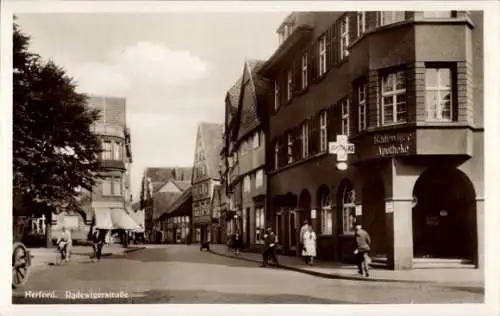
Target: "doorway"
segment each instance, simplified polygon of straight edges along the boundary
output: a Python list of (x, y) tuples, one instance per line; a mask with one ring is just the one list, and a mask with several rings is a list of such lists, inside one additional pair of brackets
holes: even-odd
[(376, 256), (383, 257), (387, 256), (388, 250), (387, 233), (385, 207), (385, 194), (384, 183), (381, 177), (378, 175), (373, 177), (366, 182), (363, 188), (362, 200), (362, 226), (370, 235), (372, 240), (371, 249), (371, 255)]
[(475, 191), (473, 185), (465, 174), (455, 168), (443, 167), (427, 169), (420, 177), (415, 184), (413, 192), (416, 203), (412, 211), (413, 229), (414, 258), (422, 258), (474, 259), (476, 254), (477, 240)]
[(288, 247), (290, 251), (296, 251), (297, 244), (298, 226), (298, 213), (296, 210), (290, 209), (288, 210), (289, 216), (288, 215), (289, 221), (289, 235), (288, 237), (289, 243)]

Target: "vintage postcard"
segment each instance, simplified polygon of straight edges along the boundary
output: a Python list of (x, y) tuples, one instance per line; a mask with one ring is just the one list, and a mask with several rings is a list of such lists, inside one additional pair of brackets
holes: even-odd
[(498, 214), (498, 170), (491, 158), (498, 154), (499, 116), (492, 72), (499, 67), (492, 61), (498, 47), (498, 3), (484, 1), (465, 3), (443, 2), (277, 2), (191, 2), (10, 1), (2, 3), (2, 139), (2, 167), (5, 172), (5, 249), (11, 256), (11, 275), (5, 276), (6, 303), (13, 314), (46, 309), (48, 314), (63, 311), (61, 303), (84, 311), (91, 304), (107, 304), (110, 312), (143, 313), (152, 308), (179, 313), (201, 313), (200, 303), (213, 313), (225, 303), (235, 308), (230, 313), (240, 312), (237, 304), (245, 304), (245, 313), (268, 312), (273, 304), (277, 312), (332, 314), (371, 313), (395, 314), (431, 311), (461, 315), (493, 315), (498, 313)]

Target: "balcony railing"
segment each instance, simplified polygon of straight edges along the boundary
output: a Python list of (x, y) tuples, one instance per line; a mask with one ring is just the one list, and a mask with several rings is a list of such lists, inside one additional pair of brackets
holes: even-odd
[(95, 125), (91, 127), (92, 132), (99, 135), (114, 136), (122, 138), (125, 138), (125, 131), (123, 127), (115, 126)]

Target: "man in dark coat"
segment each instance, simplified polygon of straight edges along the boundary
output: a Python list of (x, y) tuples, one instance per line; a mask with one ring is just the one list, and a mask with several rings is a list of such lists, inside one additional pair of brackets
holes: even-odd
[(371, 244), (371, 240), (369, 235), (359, 224), (355, 226), (355, 231), (356, 243), (357, 247), (354, 252), (356, 256), (357, 260), (358, 268), (358, 274), (369, 276), (368, 263), (369, 259), (368, 252), (369, 254)]
[(278, 260), (276, 255), (277, 237), (271, 228), (267, 228), (265, 235), (264, 234), (265, 248), (263, 254), (263, 262), (261, 266), (265, 267), (267, 265), (269, 257), (274, 262), (277, 267), (278, 265)]

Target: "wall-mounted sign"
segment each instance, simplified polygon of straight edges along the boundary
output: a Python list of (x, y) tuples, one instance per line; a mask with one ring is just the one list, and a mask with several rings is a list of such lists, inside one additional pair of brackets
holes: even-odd
[(393, 202), (391, 201), (386, 201), (385, 204), (385, 213), (393, 213), (394, 209), (393, 208)]
[(311, 219), (316, 219), (316, 214), (317, 216), (316, 212), (317, 213), (316, 209), (311, 209)]
[(362, 205), (356, 205), (355, 210), (355, 215), (358, 216), (362, 216)]
[(377, 156), (382, 157), (401, 155), (410, 153), (411, 149), (411, 145), (413, 141), (414, 137), (414, 132), (403, 132), (401, 133), (381, 134), (377, 134), (373, 136), (373, 142), (377, 147)]

